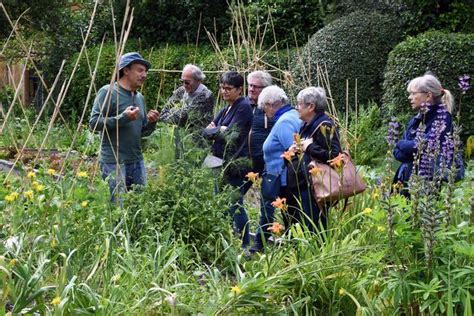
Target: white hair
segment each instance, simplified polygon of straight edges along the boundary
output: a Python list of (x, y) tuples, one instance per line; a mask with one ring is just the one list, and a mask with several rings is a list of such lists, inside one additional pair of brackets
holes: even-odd
[(446, 110), (451, 113), (453, 109), (454, 105), (454, 99), (450, 91), (446, 89), (443, 89), (441, 83), (436, 77), (428, 73), (424, 75), (413, 79), (409, 83), (407, 87), (407, 91), (410, 92), (417, 91), (426, 93), (431, 92), (433, 97), (433, 101), (437, 103), (442, 103), (446, 106)]
[(247, 82), (254, 78), (256, 79), (260, 79), (262, 86), (266, 87), (272, 85), (272, 79), (271, 75), (267, 72), (258, 70), (259, 71), (254, 71), (248, 74), (247, 78)]
[(325, 89), (321, 87), (309, 87), (300, 91), (297, 96), (297, 102), (303, 102), (305, 106), (309, 104), (315, 104), (315, 111), (323, 111), (327, 110), (327, 99)]
[(284, 105), (288, 103), (288, 97), (283, 89), (275, 85), (272, 85), (267, 87), (263, 89), (259, 96), (258, 101), (258, 107), (259, 109), (263, 109), (265, 104), (269, 104), (273, 105), (278, 102), (281, 102), (283, 106)]
[(204, 80), (206, 76), (205, 75), (199, 67), (193, 64), (188, 64), (183, 67), (183, 72), (188, 69), (191, 70), (192, 74), (192, 75), (195, 80), (202, 81)]

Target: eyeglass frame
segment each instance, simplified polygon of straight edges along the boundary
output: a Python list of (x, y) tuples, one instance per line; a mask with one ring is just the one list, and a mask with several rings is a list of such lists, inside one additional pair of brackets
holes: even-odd
[(229, 92), (233, 90), (233, 89), (237, 89), (239, 87), (231, 86), (227, 86), (219, 85), (219, 89), (225, 91), (225, 92)]

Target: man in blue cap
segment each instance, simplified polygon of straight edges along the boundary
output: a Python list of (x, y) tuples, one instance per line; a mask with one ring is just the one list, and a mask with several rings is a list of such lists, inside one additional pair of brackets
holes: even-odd
[(151, 64), (136, 52), (130, 52), (121, 56), (119, 64), (119, 81), (109, 85), (105, 85), (99, 90), (95, 99), (89, 123), (90, 130), (101, 133), (100, 165), (103, 178), (108, 178), (112, 201), (118, 193), (131, 189), (133, 185), (146, 185), (146, 175), (141, 145), (141, 137), (150, 135), (154, 130), (160, 114), (155, 110), (151, 110), (147, 113), (145, 109), (145, 103), (143, 95), (137, 91), (144, 83)]

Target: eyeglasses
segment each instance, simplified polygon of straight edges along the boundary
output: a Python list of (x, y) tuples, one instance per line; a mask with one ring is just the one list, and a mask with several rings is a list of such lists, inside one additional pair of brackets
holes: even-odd
[(248, 88), (251, 88), (262, 89), (266, 87), (257, 85), (252, 84), (247, 85), (250, 87)]
[(187, 85), (191, 84), (191, 80), (180, 79), (180, 82), (185, 85)]
[(413, 91), (408, 93), (410, 94), (408, 95), (413, 95), (421, 93), (422, 94), (427, 94), (427, 92), (419, 91)]
[(229, 86), (224, 86), (220, 85), (220, 89), (226, 92), (230, 92), (231, 90), (236, 88), (237, 87)]

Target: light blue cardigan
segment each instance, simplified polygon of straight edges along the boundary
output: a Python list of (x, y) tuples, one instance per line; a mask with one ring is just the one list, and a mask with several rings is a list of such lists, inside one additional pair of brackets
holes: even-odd
[(275, 123), (270, 133), (263, 144), (263, 149), (265, 165), (265, 171), (272, 173), (281, 174), (281, 185), (286, 187), (287, 168), (282, 169), (284, 162), (283, 158), (280, 156), (293, 144), (293, 134), (299, 132), (302, 122), (299, 118), (299, 114), (295, 109), (291, 109), (280, 116)]

